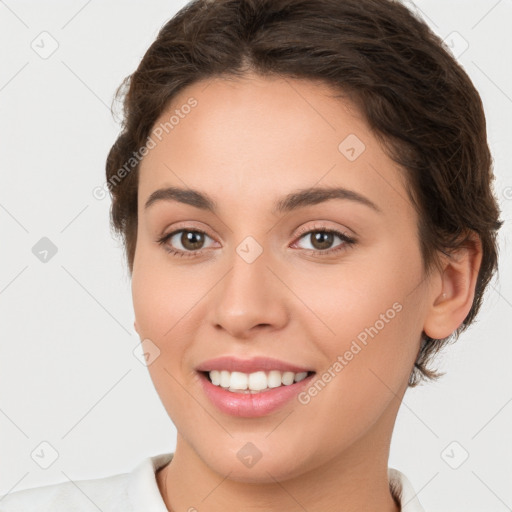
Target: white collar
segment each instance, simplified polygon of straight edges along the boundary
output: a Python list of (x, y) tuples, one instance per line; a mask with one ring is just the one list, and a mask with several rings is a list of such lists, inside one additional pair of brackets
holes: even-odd
[(401, 512), (425, 512), (417, 497), (417, 495), (411, 483), (408, 479), (405, 474), (394, 468), (388, 468), (388, 476), (392, 493), (397, 496), (401, 507)]

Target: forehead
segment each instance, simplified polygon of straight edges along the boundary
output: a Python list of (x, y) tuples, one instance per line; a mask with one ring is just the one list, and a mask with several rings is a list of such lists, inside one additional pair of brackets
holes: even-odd
[(240, 79), (215, 78), (195, 83), (181, 91), (155, 123), (151, 137), (155, 144), (142, 161), (140, 169), (139, 192), (142, 202), (158, 187), (177, 186), (206, 190), (221, 198), (227, 197), (241, 204), (262, 203), (262, 198), (278, 197), (294, 189), (316, 186), (341, 186), (362, 192), (385, 209), (398, 210), (409, 207), (399, 167), (386, 154), (356, 107), (327, 85), (302, 79), (251, 76)]

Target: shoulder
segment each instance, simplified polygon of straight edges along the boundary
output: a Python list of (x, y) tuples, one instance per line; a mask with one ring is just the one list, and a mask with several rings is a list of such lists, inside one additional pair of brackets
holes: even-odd
[(88, 480), (70, 481), (17, 491), (0, 497), (0, 512), (62, 512), (72, 510), (77, 510), (88, 512), (125, 510), (128, 501), (127, 490), (127, 482), (129, 478), (129, 473)]
[(94, 479), (69, 481), (12, 492), (0, 497), (0, 512), (68, 512), (72, 511), (89, 512), (112, 512), (149, 511), (167, 512), (156, 483), (155, 471), (171, 460), (173, 454), (160, 454), (143, 460), (130, 472)]

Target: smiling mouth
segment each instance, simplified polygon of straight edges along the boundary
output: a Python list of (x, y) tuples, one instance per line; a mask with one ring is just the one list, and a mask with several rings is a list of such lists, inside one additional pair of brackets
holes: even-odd
[(210, 383), (233, 393), (250, 394), (254, 394), (269, 391), (273, 389), (298, 383), (316, 373), (312, 371), (297, 372), (273, 370), (267, 371), (258, 371), (251, 373), (247, 373), (234, 371), (232, 372), (225, 370), (213, 370), (209, 371), (200, 371)]

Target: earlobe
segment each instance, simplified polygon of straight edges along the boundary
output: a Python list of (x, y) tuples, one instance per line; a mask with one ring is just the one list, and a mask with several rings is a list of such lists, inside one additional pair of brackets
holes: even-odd
[(465, 245), (452, 254), (451, 257), (446, 256), (443, 262), (443, 269), (440, 276), (440, 289), (433, 290), (431, 302), (425, 319), (424, 330), (427, 336), (436, 339), (442, 339), (451, 335), (463, 322), (472, 307), (475, 294), (475, 289), (482, 258), (482, 249), (479, 237), (474, 233)]

